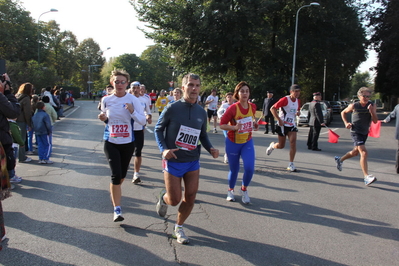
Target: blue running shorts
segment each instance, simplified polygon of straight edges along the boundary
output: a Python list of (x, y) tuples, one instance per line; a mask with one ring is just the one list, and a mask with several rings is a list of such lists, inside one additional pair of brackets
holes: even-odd
[(190, 162), (171, 162), (165, 159), (162, 160), (162, 164), (164, 171), (165, 171), (176, 177), (181, 178), (183, 177), (185, 173), (198, 170), (200, 166), (199, 160), (194, 161)]

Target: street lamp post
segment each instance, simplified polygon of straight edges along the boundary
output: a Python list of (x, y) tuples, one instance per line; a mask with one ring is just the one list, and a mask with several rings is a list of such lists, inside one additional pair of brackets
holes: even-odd
[(104, 52), (111, 49), (111, 47), (108, 47), (104, 50), (99, 52), (98, 54), (102, 56)]
[(87, 93), (88, 97), (91, 91), (91, 83), (92, 85), (93, 81), (91, 81), (91, 75), (92, 67), (98, 67), (102, 65), (98, 65), (98, 64), (96, 65), (89, 65), (88, 68), (88, 82), (87, 80), (88, 86), (88, 91)]
[[(171, 82), (169, 82), (169, 90), (173, 90), (174, 88), (174, 74), (175, 68), (172, 66), (167, 67), (171, 70)], [(171, 63), (174, 63), (172, 62), (175, 58), (175, 56), (173, 54), (169, 57), (171, 58)]]
[(299, 12), (302, 8), (306, 7), (315, 6), (320, 6), (320, 4), (316, 2), (313, 2), (308, 5), (305, 5), (299, 8), (296, 13), (296, 20), (295, 29), (294, 46), (293, 59), (292, 76), (291, 84), (294, 84), (295, 75), (296, 57), (297, 40), (298, 22), (298, 18)]
[(38, 26), (38, 64), (40, 64), (40, 29), (39, 24), (41, 16), (47, 13), (54, 12), (59, 12), (57, 11), (59, 10), (51, 8), (53, 9), (50, 9), (50, 11), (47, 11), (41, 14), (39, 17), (37, 22)]

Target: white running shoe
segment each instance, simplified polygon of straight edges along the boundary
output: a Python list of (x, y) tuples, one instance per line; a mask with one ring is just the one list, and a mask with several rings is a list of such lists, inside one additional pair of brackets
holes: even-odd
[(290, 163), (287, 168), (287, 170), (293, 172), (297, 172), (297, 170), (294, 164), (295, 163)]
[(162, 189), (160, 192), (157, 204), (156, 205), (156, 210), (157, 214), (161, 217), (165, 217), (165, 216), (167, 212), (168, 205), (164, 202), (163, 197), (166, 193), (166, 189)]
[(337, 156), (335, 156), (335, 159), (334, 157), (336, 164), (336, 166), (339, 171), (342, 171), (342, 167), (343, 163), (341, 160), (341, 157)]
[(234, 191), (235, 190), (229, 190), (228, 189), (227, 196), (226, 200), (228, 201), (235, 202)]
[(226, 153), (224, 156), (224, 163), (227, 164), (228, 164), (228, 158)]
[(275, 142), (271, 142), (269, 146), (266, 150), (266, 154), (269, 155), (273, 152), (274, 148)]
[(241, 191), (242, 201), (244, 204), (248, 204), (250, 203), (250, 199), (248, 193), (248, 191), (239, 190)]
[(141, 183), (141, 180), (139, 176), (139, 173), (135, 172), (133, 176), (132, 183), (137, 184)]
[(10, 178), (10, 183), (20, 183), (22, 180), (23, 179), (15, 175), (14, 177)]
[(116, 222), (123, 221), (124, 219), (123, 215), (122, 217), (122, 212), (120, 207), (118, 207), (114, 209), (114, 220), (112, 221)]
[(377, 179), (377, 178), (372, 175), (367, 175), (366, 177), (365, 175), (364, 182), (366, 186), (368, 186), (378, 180)]
[(184, 227), (175, 227), (174, 232), (173, 230), (172, 237), (178, 240), (176, 241), (181, 244), (187, 244), (189, 243), (189, 239), (188, 238), (185, 234), (183, 228)]
[(21, 163), (28, 163), (32, 161), (33, 160), (29, 157), (26, 157), (26, 159), (22, 161), (18, 161)]

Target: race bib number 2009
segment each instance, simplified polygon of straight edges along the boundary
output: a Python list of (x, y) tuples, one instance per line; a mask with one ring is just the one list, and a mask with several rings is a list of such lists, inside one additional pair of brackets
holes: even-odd
[(192, 128), (185, 126), (181, 125), (175, 141), (176, 146), (181, 149), (191, 151), (189, 150), (194, 150), (197, 146), (199, 139), (199, 137), (201, 130)]

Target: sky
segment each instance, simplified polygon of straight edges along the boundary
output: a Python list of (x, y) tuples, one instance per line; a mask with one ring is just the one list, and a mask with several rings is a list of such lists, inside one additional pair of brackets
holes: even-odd
[(103, 55), (107, 60), (111, 57), (116, 57), (126, 53), (139, 55), (150, 46), (155, 43), (151, 40), (145, 38), (144, 33), (136, 27), (145, 28), (144, 24), (138, 21), (134, 8), (127, 0), (29, 0), (21, 0), (20, 2), (22, 7), (31, 13), (31, 17), (37, 22), (41, 14), (52, 9), (57, 9), (59, 12), (52, 12), (44, 14), (40, 17), (40, 21), (47, 22), (51, 20), (55, 20), (62, 31), (67, 30), (72, 32), (81, 43), (84, 39), (91, 38), (100, 45), (101, 50), (103, 51), (110, 47)]
[[(29, 0), (21, 0), (21, 4), (27, 11), (31, 12), (31, 17), (37, 22), (41, 14), (54, 8), (59, 12), (52, 12), (44, 14), (40, 18), (41, 21), (47, 22), (51, 20), (55, 20), (62, 31), (68, 30), (74, 33), (80, 43), (87, 38), (93, 38), (100, 46), (103, 51), (110, 47), (103, 55), (107, 60), (111, 57), (117, 57), (126, 53), (139, 55), (150, 46), (154, 44), (152, 40), (146, 39), (143, 32), (137, 28), (145, 28), (145, 24), (138, 21), (134, 8), (127, 0)], [(376, 54), (370, 51), (368, 60), (361, 64), (358, 69), (361, 72), (368, 71), (369, 68), (376, 65)]]

